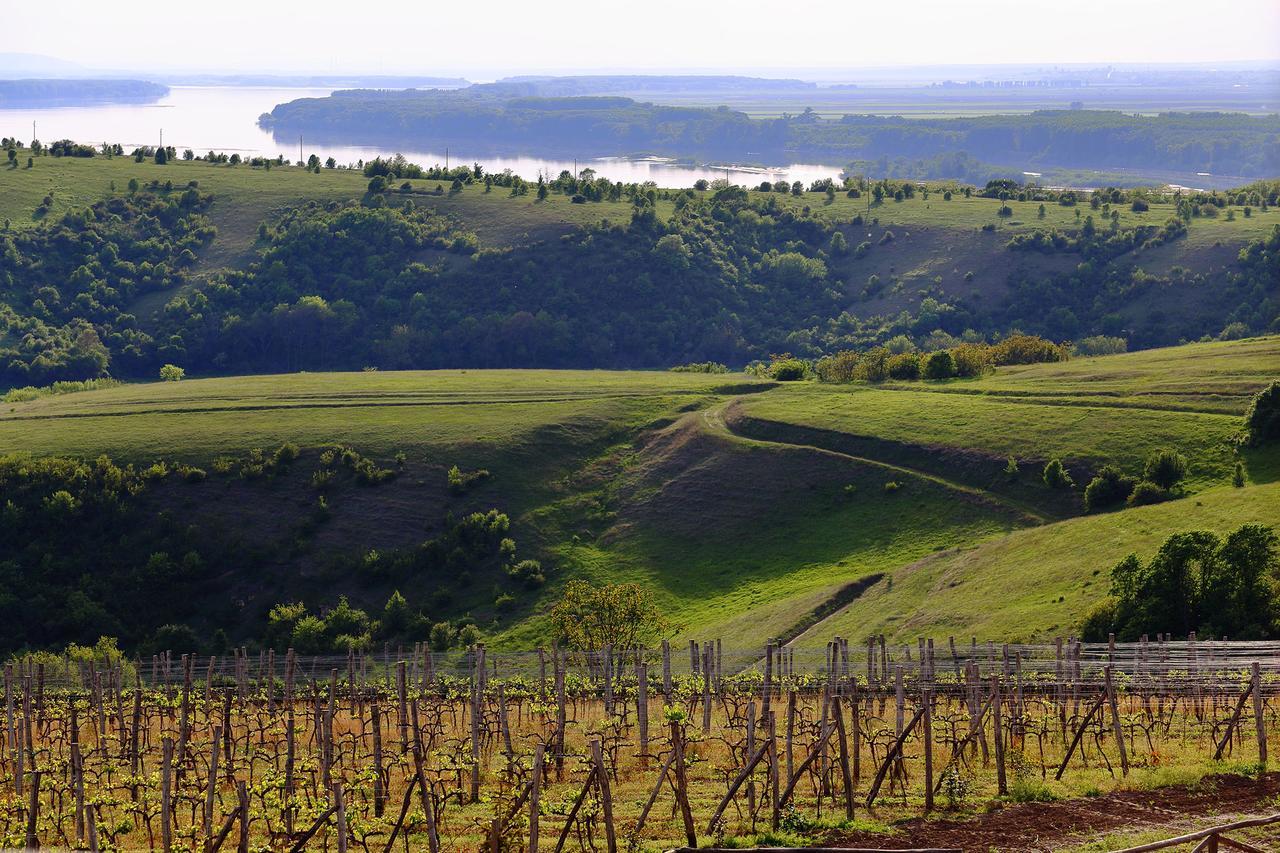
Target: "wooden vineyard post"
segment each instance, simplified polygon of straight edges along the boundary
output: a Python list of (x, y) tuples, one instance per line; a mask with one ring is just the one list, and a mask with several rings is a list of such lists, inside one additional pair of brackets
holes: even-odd
[(167, 853), (172, 850), (172, 765), (174, 749), (174, 742), (169, 738), (165, 738), (162, 745), (161, 792), (161, 827), (162, 849)]
[(543, 743), (538, 743), (535, 748), (535, 752), (531, 775), (529, 805), (529, 839), (526, 853), (538, 853), (539, 837), (539, 826), (540, 792), (542, 781), (542, 772), (545, 747)]
[(471, 686), (470, 743), (471, 759), (470, 782), (470, 802), (476, 802), (480, 799), (481, 769), (480, 719), (481, 709), (481, 685), (480, 674), (484, 670), (478, 669), (473, 674)]
[(771, 792), (771, 828), (777, 830), (780, 819), (780, 766), (776, 726), (776, 714), (772, 710), (767, 717), (770, 755), (769, 776), (769, 788)]
[(1111, 713), (1112, 726), (1122, 766), (1122, 775), (1127, 776), (1128, 770), (1128, 760), (1124, 740), (1123, 729), (1119, 714), (1118, 702), (1112, 675), (1111, 666), (1106, 666), (1104, 672), (1105, 686)]
[(1254, 717), (1260, 764), (1265, 768), (1268, 760), (1267, 751), (1266, 724), (1265, 717), (1265, 704), (1262, 689), (1260, 665), (1256, 660), (1251, 667)]
[(614, 665), (612, 644), (605, 644), (603, 652), (604, 686), (604, 705), (606, 714), (611, 716), (614, 712), (613, 693), (613, 673)]
[(1002, 697), (1000, 677), (992, 675), (992, 685), (993, 732), (997, 772), (998, 794), (1003, 797), (1008, 794), (1007, 787), (1004, 738), (1002, 716)]
[(671, 663), (670, 644), (668, 640), (664, 639), (661, 644), (662, 654), (662, 686), (664, 699), (669, 702), (672, 692), (672, 678)]
[(707, 643), (705, 647), (703, 671), (702, 716), (702, 732), (709, 735), (711, 727), (712, 694), (711, 669), (714, 663), (713, 644)]
[(238, 853), (248, 853), (249, 848), (250, 830), (249, 800), (245, 781), (237, 781), (236, 786), (238, 805), (239, 824)]
[(927, 689), (922, 693), (921, 723), (923, 731), (924, 768), (925, 780), (925, 814), (932, 812), (934, 808), (933, 786), (932, 727), (931, 707), (932, 703), (931, 691)]
[(796, 711), (796, 693), (792, 688), (788, 693), (788, 701), (786, 731), (786, 776), (788, 780), (793, 776), (793, 746)]
[(215, 830), (214, 823), (214, 802), (216, 793), (218, 773), (219, 744), (221, 729), (215, 725), (213, 731), (208, 778), (208, 784), (204, 806), (203, 827), (205, 836), (204, 849), (205, 853), (212, 853), (212, 843)]
[(347, 853), (348, 847), (348, 830), (345, 807), (344, 789), (341, 782), (335, 782), (333, 789), (333, 795), (336, 811), (337, 849), (338, 853)]
[(380, 818), (383, 814), (387, 797), (386, 786), (383, 778), (384, 768), (382, 736), (382, 717), (378, 700), (375, 694), (370, 704), (371, 724), (373, 739), (373, 755), (375, 775), (373, 781), (373, 791), (375, 816)]
[(37, 831), (40, 802), (39, 791), (42, 772), (34, 769), (31, 775), (31, 783), (27, 808), (27, 820), (25, 834), (25, 846), (27, 850), (34, 850), (39, 848), (39, 843)]
[(649, 754), (648, 683), (647, 664), (643, 662), (637, 662), (636, 669), (637, 692), (636, 696), (637, 706), (637, 724), (642, 767), (647, 767)]
[(600, 739), (592, 740), (591, 751), (601, 797), (602, 819), (605, 827), (608, 853), (617, 853), (617, 847), (612, 805), (611, 788), (608, 774), (604, 765), (602, 744)]
[(844, 725), (840, 694), (838, 693), (832, 697), (831, 708), (833, 714), (838, 742), (838, 750), (845, 796), (846, 816), (850, 821), (854, 818), (854, 795), (852, 773), (850, 763), (846, 729)]
[(696, 833), (688, 798), (687, 774), (685, 760), (684, 737), (679, 723), (673, 720), (670, 724), (671, 737), (673, 746), (673, 763), (676, 775), (676, 796), (686, 834), (687, 845), (692, 848), (697, 846)]
[(769, 714), (773, 687), (774, 657), (774, 643), (771, 641), (766, 643), (765, 652), (764, 677), (762, 688), (762, 715)]
[(555, 685), (557, 708), (555, 742), (555, 753), (557, 781), (563, 781), (564, 756), (565, 750), (566, 707), (564, 660), (562, 655), (558, 654), (553, 657), (555, 672)]

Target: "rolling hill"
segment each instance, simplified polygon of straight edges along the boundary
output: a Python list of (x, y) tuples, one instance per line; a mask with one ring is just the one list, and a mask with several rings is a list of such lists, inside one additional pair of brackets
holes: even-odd
[[(47, 507), (53, 485), (11, 473), (49, 455), (132, 463), (142, 485), (120, 503), (138, 530), (127, 544), (107, 539), (74, 502), (52, 536), (75, 523), (83, 541), (57, 549), (54, 568), (20, 551), (4, 567), (44, 594), (0, 601), (6, 624), (26, 625), (65, 583), (90, 592), (102, 583), (104, 606), (49, 618), (34, 644), (115, 632), (136, 646), (170, 622), (188, 625), (206, 642), (219, 628), (234, 641), (262, 638), (272, 606), (296, 600), (321, 613), (347, 599), (375, 615), (396, 589), (426, 622), (475, 623), (493, 645), (526, 646), (547, 640), (546, 611), (567, 579), (639, 582), (653, 591), (683, 636), (715, 637), (752, 646), (759, 638), (885, 633), (895, 639), (970, 633), (998, 640), (1069, 632), (1106, 590), (1109, 567), (1130, 551), (1149, 552), (1167, 533), (1202, 527), (1215, 530), (1276, 518), (1280, 456), (1274, 448), (1245, 452), (1248, 486), (1231, 488), (1232, 442), (1249, 397), (1280, 371), (1280, 338), (1271, 337), (1000, 369), (981, 379), (871, 386), (772, 382), (747, 376), (654, 372), (482, 371), (312, 373), (135, 384), (8, 403), (0, 411), (0, 452), (8, 453), (6, 493)], [(1037, 481), (1043, 458), (1061, 455), (1080, 482), (1106, 462), (1133, 470), (1149, 450), (1167, 445), (1189, 457), (1186, 497), (1153, 506), (1085, 516), (1078, 493), (1055, 493)], [(492, 508), (507, 518), (516, 558), (540, 561), (546, 585), (520, 583), (485, 547), (458, 555), (459, 524)], [(391, 475), (368, 485), (324, 453), (343, 444)], [(297, 444), (296, 461), (254, 466), (285, 443)], [(1012, 483), (1002, 471), (1011, 454), (1021, 470)]]

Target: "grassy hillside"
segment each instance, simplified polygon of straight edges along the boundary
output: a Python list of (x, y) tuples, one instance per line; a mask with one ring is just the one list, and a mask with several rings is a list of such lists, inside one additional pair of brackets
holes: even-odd
[[(581, 371), (366, 372), (185, 380), (178, 383), (146, 383), (7, 404), (0, 410), (0, 452), (92, 458), (104, 453), (142, 467), (157, 459), (194, 463), (210, 470), (206, 482), (181, 482), (176, 474), (148, 484), (136, 502), (148, 524), (170, 530), (175, 517), (190, 520), (183, 547), (195, 547), (210, 569), (198, 578), (153, 581), (154, 596), (170, 601), (171, 620), (190, 623), (202, 635), (224, 626), (234, 639), (253, 640), (276, 602), (303, 600), (312, 610), (332, 608), (340, 594), (375, 612), (396, 588), (429, 620), (474, 618), (491, 643), (527, 646), (547, 639), (544, 614), (569, 578), (638, 582), (652, 589), (682, 636), (718, 636), (752, 646), (762, 638), (966, 633), (1016, 638), (1070, 630), (1105, 590), (1109, 567), (1129, 551), (1149, 552), (1169, 533), (1197, 527), (1223, 531), (1246, 521), (1269, 521), (1280, 507), (1280, 456), (1274, 449), (1245, 455), (1251, 485), (1241, 490), (1226, 485), (1234, 457), (1229, 445), (1249, 396), (1280, 370), (1280, 338), (1209, 344), (1075, 361), (1003, 368), (980, 380), (874, 387), (765, 382), (740, 375)], [(1191, 460), (1190, 496), (1152, 507), (1082, 517), (1078, 494), (1053, 492), (1038, 481), (1039, 459), (1062, 452), (1080, 474), (1111, 461), (1133, 469), (1149, 448), (1178, 447)], [(405, 553), (449, 529), (450, 521), (491, 507), (509, 515), (520, 558), (535, 557), (545, 565), (548, 585), (530, 590), (508, 580), (497, 563), (369, 573), (366, 555)], [(320, 493), (308, 482), (321, 467), (319, 447), (344, 442), (398, 475), (379, 486), (338, 485)], [(216, 462), (294, 441), (302, 449), (293, 469), (260, 480), (214, 473)], [(446, 470), (490, 470), (491, 478), (458, 492), (448, 487)], [(1006, 454), (1022, 459), (1022, 474), (1011, 484), (1001, 473)], [(62, 626), (75, 637), (98, 622)], [(315, 515), (317, 493), (327, 496), (324, 518)]]
[(1130, 552), (1148, 559), (1169, 535), (1190, 530), (1209, 530), (1222, 536), (1246, 522), (1273, 524), (1280, 515), (1280, 483), (1270, 482), (1239, 489), (1220, 487), (1178, 501), (1070, 520), (1019, 532), (978, 545), (943, 552), (890, 572), (855, 602), (814, 626), (804, 637), (817, 642), (833, 634), (856, 637), (882, 633), (891, 641), (912, 642), (917, 636), (1029, 640), (1068, 635), (1078, 630), (1080, 618), (1108, 594), (1111, 567)]

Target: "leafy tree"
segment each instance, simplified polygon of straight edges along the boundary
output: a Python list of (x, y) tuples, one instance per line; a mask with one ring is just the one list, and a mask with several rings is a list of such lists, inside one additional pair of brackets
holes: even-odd
[(1112, 569), (1111, 599), (1098, 607), (1085, 622), (1085, 638), (1097, 641), (1113, 631), (1120, 640), (1134, 640), (1146, 633), (1168, 632), (1183, 636), (1194, 630), (1205, 636), (1223, 635), (1244, 639), (1275, 637), (1280, 615), (1277, 598), (1277, 538), (1273, 529), (1259, 524), (1245, 524), (1222, 540), (1210, 531), (1193, 531), (1171, 535), (1147, 563), (1132, 553)]
[(161, 380), (166, 381), (181, 381), (185, 376), (185, 372), (183, 368), (172, 364), (165, 364), (160, 368), (159, 375)]
[(1144, 478), (1148, 481), (1167, 491), (1172, 489), (1185, 477), (1187, 470), (1187, 460), (1181, 454), (1169, 449), (1160, 449), (1149, 456), (1144, 466)]
[(1068, 489), (1074, 487), (1074, 482), (1058, 458), (1053, 458), (1046, 465), (1042, 474), (1043, 483), (1055, 490)]
[(956, 373), (956, 366), (955, 361), (950, 352), (946, 350), (940, 350), (930, 354), (927, 358), (924, 369), (924, 378), (932, 380), (940, 380), (954, 377)]
[(1245, 416), (1245, 424), (1247, 441), (1252, 446), (1260, 446), (1280, 439), (1280, 381), (1276, 381), (1255, 395)]
[(610, 644), (616, 649), (629, 648), (646, 644), (665, 635), (672, 626), (654, 601), (652, 592), (636, 584), (610, 584), (598, 585), (579, 580), (567, 583), (550, 613), (553, 631), (560, 642), (571, 648), (582, 650), (598, 650)]
[(1128, 506), (1143, 506), (1162, 502), (1169, 499), (1169, 492), (1153, 482), (1144, 480), (1135, 485), (1127, 500)]
[(1086, 487), (1084, 493), (1084, 502), (1086, 510), (1092, 512), (1123, 503), (1134, 490), (1135, 484), (1133, 478), (1127, 476), (1115, 466), (1107, 465), (1102, 468)]

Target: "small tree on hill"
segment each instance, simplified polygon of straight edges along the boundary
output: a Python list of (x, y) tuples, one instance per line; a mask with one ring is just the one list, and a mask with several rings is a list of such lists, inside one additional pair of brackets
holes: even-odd
[(1146, 461), (1143, 474), (1145, 479), (1165, 490), (1170, 490), (1185, 478), (1187, 470), (1187, 461), (1181, 454), (1169, 449), (1161, 449), (1150, 455)]
[(1254, 397), (1245, 416), (1246, 436), (1249, 444), (1256, 447), (1280, 439), (1280, 381), (1275, 381)]
[(178, 366), (171, 364), (166, 364), (161, 367), (159, 374), (160, 378), (164, 381), (179, 381), (183, 379), (185, 375), (184, 369)]
[(1045, 484), (1053, 489), (1069, 489), (1073, 487), (1074, 483), (1071, 477), (1064, 467), (1059, 459), (1055, 458), (1049, 461), (1044, 468), (1042, 477)]
[(598, 585), (575, 579), (566, 585), (550, 614), (553, 630), (558, 640), (570, 648), (581, 650), (598, 650), (609, 644), (618, 650), (640, 646), (663, 636), (670, 628), (670, 624), (653, 600), (652, 593), (636, 584), (610, 584)]

